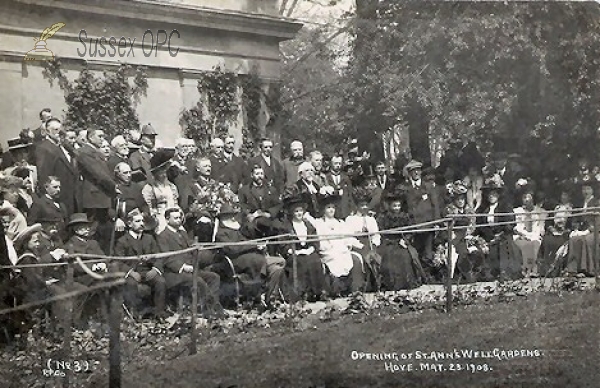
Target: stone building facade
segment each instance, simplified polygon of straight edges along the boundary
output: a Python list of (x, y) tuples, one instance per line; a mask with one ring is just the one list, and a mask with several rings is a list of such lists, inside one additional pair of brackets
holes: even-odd
[[(60, 21), (66, 25), (46, 42), (46, 47), (60, 59), (68, 77), (74, 79), (86, 62), (91, 69), (98, 72), (118, 66), (120, 62), (147, 67), (148, 81), (147, 96), (143, 98), (137, 109), (141, 123), (151, 123), (157, 129), (162, 145), (170, 146), (180, 134), (179, 116), (182, 109), (194, 106), (200, 97), (197, 87), (200, 72), (210, 70), (218, 65), (227, 70), (245, 74), (254, 66), (266, 84), (280, 78), (280, 62), (279, 45), (281, 41), (293, 38), (302, 25), (292, 20), (279, 17), (279, 0), (85, 0), (5, 0), (0, 3), (0, 83), (3, 93), (0, 103), (0, 141), (5, 145), (7, 139), (16, 136), (21, 129), (39, 127), (38, 112), (45, 107), (51, 108), (56, 117), (60, 117), (66, 110), (63, 93), (57, 85), (52, 86), (42, 77), (42, 61), (23, 61), (44, 29)], [(241, 120), (232, 131), (241, 139)], [(104, 50), (95, 43), (97, 38), (104, 45)]]

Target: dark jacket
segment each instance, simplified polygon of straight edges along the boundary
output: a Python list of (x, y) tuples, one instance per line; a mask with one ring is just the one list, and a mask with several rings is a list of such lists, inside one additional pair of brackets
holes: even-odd
[(82, 186), (82, 209), (106, 209), (110, 208), (112, 204), (112, 200), (116, 195), (116, 185), (113, 176), (113, 172), (110, 171), (106, 162), (101, 152), (89, 144), (85, 144), (75, 152), (78, 160), (83, 179)]
[(275, 187), (268, 183), (264, 183), (261, 187), (257, 187), (252, 182), (251, 184), (242, 186), (238, 193), (240, 205), (244, 216), (252, 213), (257, 210), (261, 210), (270, 213), (272, 217), (275, 217), (281, 209), (281, 203), (279, 193)]
[(355, 207), (352, 192), (353, 189), (351, 180), (349, 176), (345, 173), (340, 173), (340, 180), (339, 184), (334, 184), (334, 177), (332, 172), (325, 174), (325, 185), (331, 186), (339, 193), (340, 190), (342, 190), (341, 201), (338, 209), (336, 212), (336, 218), (344, 219), (351, 214)]
[(299, 180), (295, 183), (298, 190), (298, 195), (305, 198), (309, 201), (307, 209), (308, 213), (314, 217), (320, 217), (321, 212), (318, 193), (320, 189), (320, 187), (315, 181), (313, 183), (317, 191), (317, 193), (311, 193), (308, 187), (303, 180)]
[(153, 182), (153, 177), (150, 171), (151, 167), (150, 162), (150, 158), (151, 160), (153, 154), (145, 152), (140, 149), (131, 154), (129, 158), (129, 163), (132, 170), (140, 169), (146, 176), (146, 181), (150, 183)]
[(45, 195), (38, 197), (34, 197), (32, 205), (27, 216), (27, 221), (29, 225), (40, 223), (44, 226), (50, 224), (55, 224), (59, 232), (64, 231), (68, 217), (68, 213), (65, 205), (59, 202), (56, 202)]
[(281, 163), (278, 159), (271, 155), (271, 165), (269, 166), (266, 162), (262, 155), (258, 155), (258, 156), (251, 158), (248, 163), (248, 176), (251, 176), (251, 172), (254, 165), (257, 165), (262, 167), (264, 171), (266, 181), (270, 182), (277, 190), (281, 192), (284, 187), (284, 174), (283, 167)]
[(79, 187), (81, 183), (78, 161), (76, 157), (72, 154), (71, 161), (68, 160), (62, 148), (48, 139), (45, 139), (36, 146), (35, 153), (35, 162), (37, 167), (38, 181), (38, 192), (42, 193), (41, 187), (46, 181), (49, 176), (56, 176), (61, 183), (61, 191), (59, 201), (65, 205), (68, 216), (77, 211), (81, 201)]
[[(160, 251), (157, 243), (154, 237), (147, 233), (143, 233), (139, 239), (134, 238), (128, 231), (116, 243), (114, 248), (115, 256), (125, 257), (130, 256), (139, 256), (157, 253)], [(157, 268), (163, 273), (163, 265), (162, 260), (150, 260), (145, 262), (125, 261), (119, 261), (119, 271), (126, 272), (132, 268), (137, 272), (144, 272), (149, 270), (153, 267)]]
[[(83, 254), (106, 255), (96, 240), (90, 239), (84, 240), (74, 234), (64, 245), (65, 251), (69, 254)], [(83, 281), (81, 278), (87, 278), (89, 277), (87, 273), (81, 269), (80, 265), (74, 265), (74, 279), (79, 282), (86, 284), (90, 284), (90, 281)], [(88, 279), (91, 280), (92, 278)]]
[[(167, 227), (157, 236), (157, 241), (160, 252), (167, 252), (185, 249), (191, 247), (190, 242), (186, 231), (182, 230), (176, 232)], [(184, 264), (192, 265), (193, 261), (192, 252), (189, 253), (172, 256), (164, 260), (163, 267), (165, 272), (178, 273)]]
[(429, 183), (422, 181), (420, 187), (414, 188), (409, 181), (405, 186), (405, 192), (408, 211), (414, 220), (415, 223), (421, 223), (435, 220), (440, 218), (440, 208), (438, 196), (434, 186)]

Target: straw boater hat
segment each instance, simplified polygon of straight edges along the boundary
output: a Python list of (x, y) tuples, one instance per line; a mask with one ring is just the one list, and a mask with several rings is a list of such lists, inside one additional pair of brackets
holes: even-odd
[(408, 176), (410, 172), (411, 171), (415, 169), (421, 169), (423, 165), (421, 162), (414, 160), (412, 160), (404, 166), (403, 171), (404, 176)]
[(42, 232), (42, 225), (39, 223), (37, 223), (27, 227), (17, 234), (14, 240), (13, 244), (16, 251), (21, 251), (23, 248), (23, 244), (35, 233)]

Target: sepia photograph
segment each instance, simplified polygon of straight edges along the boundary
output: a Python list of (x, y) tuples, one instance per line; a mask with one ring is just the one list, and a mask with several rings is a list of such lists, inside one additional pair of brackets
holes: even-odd
[(600, 1), (339, 0), (1, 0), (0, 9), (0, 151), (0, 388), (600, 388)]

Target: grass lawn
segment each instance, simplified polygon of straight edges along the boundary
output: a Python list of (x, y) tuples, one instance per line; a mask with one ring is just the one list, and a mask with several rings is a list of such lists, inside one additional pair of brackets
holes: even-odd
[[(433, 310), (396, 315), (384, 312), (347, 316), (328, 322), (314, 322), (318, 329), (297, 330), (267, 329), (228, 336), (199, 347), (197, 355), (183, 357), (161, 364), (130, 365), (123, 373), (123, 387), (197, 387), (201, 388), (232, 387), (332, 388), (379, 387), (546, 387), (600, 387), (600, 294), (593, 291), (557, 294), (536, 293), (508, 304), (478, 305), (457, 308), (450, 315)], [(352, 360), (352, 351), (376, 353), (385, 352), (407, 353), (440, 351), (448, 352), (458, 349), (492, 352), (495, 347), (501, 350), (542, 350), (542, 357), (519, 357), (508, 360), (486, 359), (427, 361), (420, 360), (390, 361), (398, 366), (412, 364), (413, 371), (386, 371), (384, 361)], [(486, 364), (493, 369), (487, 372), (420, 370), (421, 363), (442, 364), (445, 369), (451, 368), (451, 364)]]

